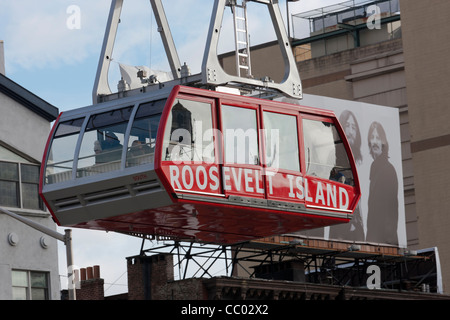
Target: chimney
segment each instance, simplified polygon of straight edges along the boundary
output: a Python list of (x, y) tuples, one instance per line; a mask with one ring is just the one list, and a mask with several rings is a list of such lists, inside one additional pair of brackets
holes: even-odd
[(155, 300), (168, 299), (165, 295), (167, 283), (174, 280), (173, 255), (166, 253), (162, 253), (151, 256), (136, 256), (127, 258), (128, 282), (128, 300)]
[(5, 74), (5, 67), (4, 50), (4, 41), (2, 40), (0, 40), (0, 74), (6, 75)]
[(104, 300), (104, 279), (100, 278), (100, 267), (97, 265), (93, 267), (81, 268), (80, 271), (80, 289), (77, 289), (76, 296), (78, 300)]

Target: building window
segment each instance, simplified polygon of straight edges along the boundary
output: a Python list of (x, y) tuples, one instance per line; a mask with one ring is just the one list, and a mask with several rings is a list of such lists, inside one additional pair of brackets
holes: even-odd
[(48, 273), (42, 272), (29, 271), (17, 270), (12, 270), (12, 296), (13, 300), (49, 300), (48, 277)]
[(8, 207), (19, 207), (19, 177), (18, 164), (14, 163), (0, 162), (0, 205)]
[(43, 205), (38, 193), (39, 185), (39, 165), (21, 164), (9, 162), (0, 162), (0, 205), (7, 207), (21, 208), (39, 210), (43, 210)]
[(21, 181), (22, 207), (28, 209), (43, 210), (42, 202), (39, 196), (39, 166), (33, 165), (21, 164)]

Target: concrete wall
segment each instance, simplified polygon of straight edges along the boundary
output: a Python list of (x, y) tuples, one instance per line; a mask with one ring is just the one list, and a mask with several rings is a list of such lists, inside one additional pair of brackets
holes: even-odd
[[(0, 300), (8, 300), (12, 299), (12, 280), (11, 273), (12, 269), (48, 272), (50, 276), (49, 283), (50, 295), (50, 299), (55, 300), (60, 300), (60, 288), (58, 264), (57, 240), (54, 239), (19, 222), (4, 214), (0, 214), (0, 253)], [(22, 214), (27, 218), (31, 219), (49, 228), (57, 228), (48, 214), (30, 214)], [(9, 234), (15, 234), (17, 241), (15, 245), (11, 244), (8, 240)], [(41, 245), (44, 240), (45, 246)]]
[[(276, 82), (280, 82), (283, 80), (284, 72), (284, 64), (278, 42), (271, 42), (266, 44), (257, 46), (251, 48), (251, 59), (252, 74), (255, 79), (260, 79), (263, 77), (268, 76)], [(236, 61), (234, 52), (222, 56), (221, 59), (222, 66), (227, 73), (231, 75), (237, 75), (236, 66)]]
[[(49, 288), (50, 300), (60, 300), (60, 282), (59, 278), (57, 240), (46, 235), (10, 217), (0, 213), (0, 300), (7, 300), (12, 298), (12, 270), (40, 271), (49, 273)], [(14, 161), (24, 158), (35, 164), (40, 164), (47, 139), (50, 129), (50, 122), (8, 96), (0, 93), (0, 140), (2, 148), (11, 147), (7, 154), (18, 154), (18, 158), (8, 159)], [(51, 229), (56, 230), (56, 226), (48, 211), (6, 208)], [(8, 235), (14, 235), (19, 240), (14, 245), (8, 241)], [(0, 160), (8, 160), (0, 157)]]
[(414, 179), (416, 188), (416, 209), (420, 217), (418, 225), (420, 243), (421, 247), (437, 246), (440, 254), (444, 289), (447, 293), (450, 289), (450, 251), (448, 247), (450, 240), (450, 216), (449, 212), (450, 202), (450, 194), (448, 190), (450, 175), (448, 160), (450, 153), (450, 129), (449, 122), (450, 112), (448, 98), (448, 92), (450, 85), (450, 65), (448, 61), (450, 25), (446, 13), (450, 12), (450, 1), (444, 0), (433, 0), (424, 2), (419, 0), (401, 0), (403, 28), (403, 40), (410, 128), (412, 158), (415, 171)]
[(50, 132), (50, 123), (46, 120), (27, 108), (21, 105), (9, 97), (2, 94), (0, 94), (0, 140), (11, 146), (17, 150), (26, 154), (41, 163), (43, 153), (49, 132)]

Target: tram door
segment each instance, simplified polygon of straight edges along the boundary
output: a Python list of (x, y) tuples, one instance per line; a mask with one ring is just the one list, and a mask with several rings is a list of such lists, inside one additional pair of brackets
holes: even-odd
[(229, 103), (223, 101), (220, 108), (221, 131), (223, 138), (223, 164), (222, 171), (223, 187), (225, 195), (230, 196), (236, 196), (248, 198), (265, 198), (265, 191), (263, 178), (262, 161), (260, 151), (259, 120), (259, 111), (257, 105), (253, 105), (239, 106), (235, 103)]
[(299, 120), (298, 111), (281, 111), (277, 108), (262, 107), (250, 105), (241, 106), (229, 104), (223, 102), (220, 108), (221, 129), (224, 143), (223, 147), (224, 157), (224, 162), (222, 170), (223, 185), (225, 194), (255, 199), (258, 204), (257, 198), (272, 200), (275, 207), (281, 207), (288, 202), (300, 204), (295, 209), (300, 209), (305, 200), (302, 174), (300, 169)]
[(304, 193), (304, 180), (301, 172), (299, 147), (299, 127), (298, 112), (280, 112), (272, 109), (264, 108), (262, 112), (264, 146), (264, 155), (266, 171), (265, 177), (267, 198), (274, 201), (287, 202), (303, 204), (305, 200)]

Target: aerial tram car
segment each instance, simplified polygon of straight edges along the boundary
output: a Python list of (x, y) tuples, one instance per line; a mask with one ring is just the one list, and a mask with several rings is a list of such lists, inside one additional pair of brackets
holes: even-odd
[(329, 111), (245, 95), (217, 91), (220, 85), (233, 84), (235, 88), (259, 88), (297, 98), (301, 97), (300, 80), (281, 21), (278, 5), (268, 1), (258, 1), (268, 5), (286, 63), (285, 80), (280, 84), (225, 74), (220, 67), (215, 50), (224, 8), (230, 4), (223, 0), (216, 0), (201, 75), (182, 74), (160, 0), (151, 0), (152, 6), (159, 23), (174, 77), (172, 82), (149, 84), (137, 90), (111, 93), (105, 83), (114, 34), (123, 0), (113, 1), (95, 87), (93, 105), (61, 113), (53, 126), (44, 154), (41, 171), (40, 194), (58, 225), (143, 235), (160, 236), (203, 242), (228, 244), (347, 222), (351, 219), (360, 197), (358, 176), (349, 144), (335, 114)]

